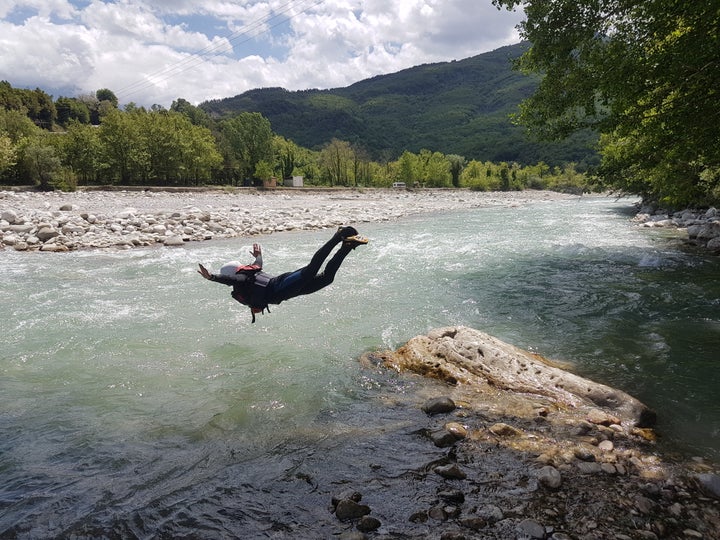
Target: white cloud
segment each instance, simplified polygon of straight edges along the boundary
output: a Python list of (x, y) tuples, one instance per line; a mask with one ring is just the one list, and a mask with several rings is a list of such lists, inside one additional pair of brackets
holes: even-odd
[(39, 16), (43, 18), (47, 18), (52, 14), (63, 19), (68, 19), (72, 18), (76, 11), (72, 3), (66, 0), (28, 0), (24, 1), (4, 0), (0, 0), (0, 17), (4, 18), (10, 15), (17, 9), (27, 9), (36, 11)]
[(373, 75), (391, 73), (420, 64), (466, 58), (519, 40), (514, 28), (522, 14), (498, 11), (489, 0), (398, 0), (392, 3), (378, 0), (211, 0), (201, 3), (188, 0), (118, 0), (114, 2), (98, 0), (0, 0), (0, 79), (22, 87), (41, 88), (55, 95), (77, 95), (103, 88), (113, 89), (124, 104), (129, 101), (148, 106), (155, 103), (167, 106), (179, 96), (196, 103), (209, 99), (227, 97), (258, 87), (279, 86), (289, 89), (342, 87)]

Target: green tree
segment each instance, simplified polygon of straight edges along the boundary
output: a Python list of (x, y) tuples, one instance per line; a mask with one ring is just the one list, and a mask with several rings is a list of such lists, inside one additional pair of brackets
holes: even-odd
[(0, 81), (0, 110), (19, 111), (31, 120), (37, 125), (46, 129), (51, 129), (55, 121), (57, 113), (51, 96), (45, 92), (38, 88), (34, 90), (14, 88), (6, 81)]
[(209, 180), (213, 169), (222, 165), (222, 157), (216, 147), (215, 141), (209, 129), (193, 125), (188, 117), (181, 113), (156, 107), (149, 111), (132, 107), (129, 112), (111, 111), (103, 120), (99, 136), (105, 168), (110, 172), (118, 171), (112, 176), (124, 183), (169, 184), (186, 184)]
[(501, 163), (499, 171), (500, 181), (500, 190), (504, 191), (508, 191), (511, 189), (510, 174), (510, 169), (506, 163)]
[(371, 173), (371, 161), (368, 153), (366, 149), (356, 144), (351, 146), (352, 158), (352, 173), (353, 181), (355, 186), (362, 185), (370, 185), (372, 180)]
[(243, 112), (232, 118), (221, 123), (220, 130), (224, 140), (222, 146), (226, 154), (226, 160), (237, 172), (241, 179), (248, 179), (253, 177), (257, 165), (260, 161), (273, 162), (273, 135), (269, 121), (259, 113), (251, 113)]
[(34, 90), (23, 90), (24, 98), (23, 102), (26, 109), (28, 117), (40, 127), (48, 130), (52, 128), (57, 116), (57, 114), (54, 103), (50, 95), (38, 88)]
[[(23, 150), (29, 140), (39, 137), (42, 132), (21, 110), (7, 110), (0, 107), (0, 139), (2, 143), (2, 155), (0, 169), (0, 178), (5, 182), (12, 184), (22, 184), (27, 183), (26, 174), (24, 170)], [(0, 94), (2, 91), (3, 84), (0, 83)]]
[(17, 160), (17, 150), (10, 137), (0, 132), (0, 176), (8, 169), (16, 164)]
[(349, 185), (350, 172), (353, 159), (353, 153), (350, 144), (346, 141), (342, 141), (337, 139), (333, 139), (321, 150), (320, 160), (323, 177), (327, 178), (331, 186), (336, 185), (341, 185), (345, 186)]
[(77, 100), (84, 104), (88, 109), (90, 116), (90, 122), (94, 125), (99, 125), (104, 117), (118, 108), (118, 99), (112, 91), (108, 89), (101, 89), (93, 93), (85, 94), (78, 97)]
[(212, 122), (208, 114), (202, 109), (193, 105), (185, 99), (179, 98), (172, 102), (170, 109), (172, 111), (178, 112), (184, 115), (195, 125), (211, 128)]
[(419, 166), (419, 170), (421, 181), (426, 185), (430, 187), (448, 187), (451, 183), (450, 163), (442, 153), (423, 149), (420, 153), (418, 158)]
[(317, 185), (321, 183), (321, 178), (320, 153), (318, 152), (307, 151), (307, 159), (296, 165), (294, 174), (301, 174), (304, 178), (304, 183), (307, 185)]
[(527, 19), (520, 25), (521, 36), (533, 44), (519, 61), (518, 68), (544, 74), (537, 92), (522, 104), (518, 119), (544, 138), (561, 138), (584, 128), (596, 129), (604, 134), (601, 146), (603, 158), (598, 174), (603, 186), (627, 189), (669, 206), (710, 203), (718, 187), (716, 175), (704, 172), (720, 168), (720, 12), (717, 2), (682, 2), (675, 0), (658, 0), (635, 2), (623, 0), (493, 0), (496, 5), (513, 9), (522, 4)]
[(25, 109), (21, 93), (16, 90), (8, 81), (2, 80), (4, 81), (0, 81), (0, 110), (4, 109), (9, 110), (24, 111)]
[(98, 168), (98, 157), (100, 153), (100, 144), (97, 128), (77, 121), (70, 121), (66, 134), (61, 141), (62, 157), (64, 165), (74, 172), (78, 180), (83, 183), (88, 184), (95, 182)]
[(453, 154), (448, 154), (446, 158), (450, 164), (450, 172), (452, 180), (452, 184), (455, 188), (460, 186), (460, 176), (462, 171), (466, 164), (466, 159), (462, 156), (457, 155)]
[(486, 169), (482, 163), (476, 160), (472, 160), (467, 163), (462, 172), (460, 178), (460, 185), (467, 187), (474, 187), (479, 183), (481, 179), (485, 178), (485, 173)]
[(62, 168), (60, 159), (54, 146), (43, 143), (42, 138), (37, 138), (27, 141), (27, 144), (22, 145), (22, 160), (25, 172), (30, 180), (42, 190), (49, 190), (53, 188), (53, 183), (60, 173)]
[(105, 172), (107, 181), (111, 183), (118, 181), (123, 184), (131, 184), (134, 178), (141, 178), (145, 175), (148, 168), (148, 156), (141, 137), (139, 123), (133, 119), (133, 115), (115, 109), (104, 117), (100, 126), (98, 135), (100, 144), (100, 160), (99, 167)]
[(183, 137), (183, 128), (181, 118), (189, 125), (189, 121), (177, 113), (169, 114), (165, 111), (155, 111), (147, 112), (139, 110), (131, 113), (125, 113), (136, 126), (144, 153), (148, 157), (143, 162), (145, 166), (141, 179), (143, 183), (159, 183), (166, 184), (179, 177), (182, 160), (181, 146)]
[(88, 124), (90, 121), (90, 111), (86, 104), (74, 98), (60, 97), (55, 103), (57, 114), (57, 123), (63, 127), (67, 127), (71, 120), (75, 120), (83, 124)]
[(264, 182), (268, 181), (273, 175), (273, 168), (271, 164), (263, 160), (261, 160), (256, 166), (255, 172), (254, 176)]
[(95, 95), (98, 101), (101, 102), (105, 101), (110, 103), (113, 108), (117, 108), (119, 103), (118, 99), (114, 93), (110, 89), (104, 88), (96, 91)]
[(569, 193), (580, 194), (588, 190), (587, 183), (584, 175), (577, 172), (574, 163), (570, 163), (565, 165), (562, 169), (557, 170), (556, 173), (549, 178), (548, 188), (554, 191)]
[(416, 181), (420, 181), (420, 174), (419, 170), (418, 157), (414, 154), (405, 150), (396, 163), (396, 177), (398, 181), (403, 182), (408, 186), (412, 186)]
[(18, 144), (22, 139), (30, 137), (38, 133), (38, 128), (24, 113), (18, 110), (5, 110), (0, 107), (0, 133), (5, 133), (14, 144)]
[(528, 167), (528, 187), (535, 189), (545, 189), (546, 185), (545, 178), (550, 168), (546, 163), (540, 161), (539, 163)]
[(293, 142), (276, 134), (273, 138), (273, 151), (278, 163), (277, 168), (281, 178), (288, 178), (292, 176), (298, 164), (298, 160), (302, 150)]
[(196, 184), (202, 181), (206, 181), (211, 179), (213, 171), (221, 167), (223, 160), (222, 156), (218, 150), (215, 139), (210, 130), (200, 125), (195, 125), (189, 124), (185, 129), (182, 143), (183, 149), (182, 156), (182, 166), (189, 174), (189, 178)]
[(83, 94), (75, 98), (80, 102), (87, 107), (90, 115), (90, 123), (94, 125), (100, 125), (100, 116), (98, 111), (100, 102), (94, 93), (89, 93), (87, 94)]

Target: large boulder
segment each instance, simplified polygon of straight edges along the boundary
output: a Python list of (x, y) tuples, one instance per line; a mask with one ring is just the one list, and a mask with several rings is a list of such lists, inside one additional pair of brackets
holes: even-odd
[[(397, 350), (378, 354), (386, 366), (400, 371), (405, 370), (440, 379), (457, 386), (463, 386), (479, 399), (483, 393), (491, 397), (497, 402), (508, 402), (511, 398), (509, 394), (523, 396), (525, 402), (534, 402), (526, 396), (537, 396), (535, 403), (549, 402), (566, 409), (576, 409), (583, 414), (590, 415), (599, 408), (616, 418), (624, 424), (639, 427), (651, 427), (656, 419), (656, 414), (637, 399), (622, 391), (581, 377), (555, 365), (541, 356), (511, 345), (478, 330), (462, 326), (435, 329), (424, 335), (414, 337)], [(504, 395), (502, 399), (496, 398), (500, 392)]]

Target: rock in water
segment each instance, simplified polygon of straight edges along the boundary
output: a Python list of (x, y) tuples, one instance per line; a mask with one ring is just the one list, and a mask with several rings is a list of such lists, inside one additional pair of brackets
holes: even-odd
[(562, 478), (561, 474), (555, 467), (551, 466), (545, 466), (538, 471), (537, 476), (539, 482), (544, 486), (550, 489), (554, 490), (559, 488), (562, 484)]
[(720, 475), (706, 473), (697, 475), (696, 480), (699, 486), (707, 495), (716, 499), (720, 499)]
[(441, 414), (451, 412), (456, 409), (456, 404), (448, 397), (441, 397), (428, 400), (422, 407), (422, 409), (425, 413), (430, 415)]
[(446, 381), (454, 385), (464, 385), (491, 394), (503, 391), (509, 393), (542, 396), (562, 407), (581, 409), (598, 416), (597, 408), (604, 411), (603, 419), (618, 419), (624, 423), (640, 427), (649, 427), (655, 424), (656, 414), (638, 400), (624, 392), (584, 378), (564, 370), (538, 355), (506, 343), (478, 330), (462, 326), (434, 329), (426, 335), (417, 336), (395, 351), (380, 354), (386, 366), (398, 370), (407, 370)]
[(460, 467), (456, 464), (447, 464), (449, 465), (438, 466), (433, 469), (435, 473), (445, 478), (450, 479), (458, 479), (462, 480), (468, 477), (467, 476), (466, 473), (460, 469)]
[(335, 511), (337, 518), (342, 521), (357, 519), (370, 513), (370, 509), (367, 505), (363, 505), (348, 499), (340, 501), (337, 505)]

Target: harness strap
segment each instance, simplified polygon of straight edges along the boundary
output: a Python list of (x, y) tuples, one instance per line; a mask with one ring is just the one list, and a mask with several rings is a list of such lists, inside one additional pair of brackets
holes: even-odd
[[(264, 289), (268, 284), (271, 279), (270, 275), (261, 272), (257, 272), (259, 273), (254, 274), (253, 287), (259, 287)], [(256, 322), (255, 313), (263, 313), (267, 309), (268, 313), (271, 313), (267, 304), (266, 304), (259, 308), (255, 308), (251, 307), (252, 323)]]

